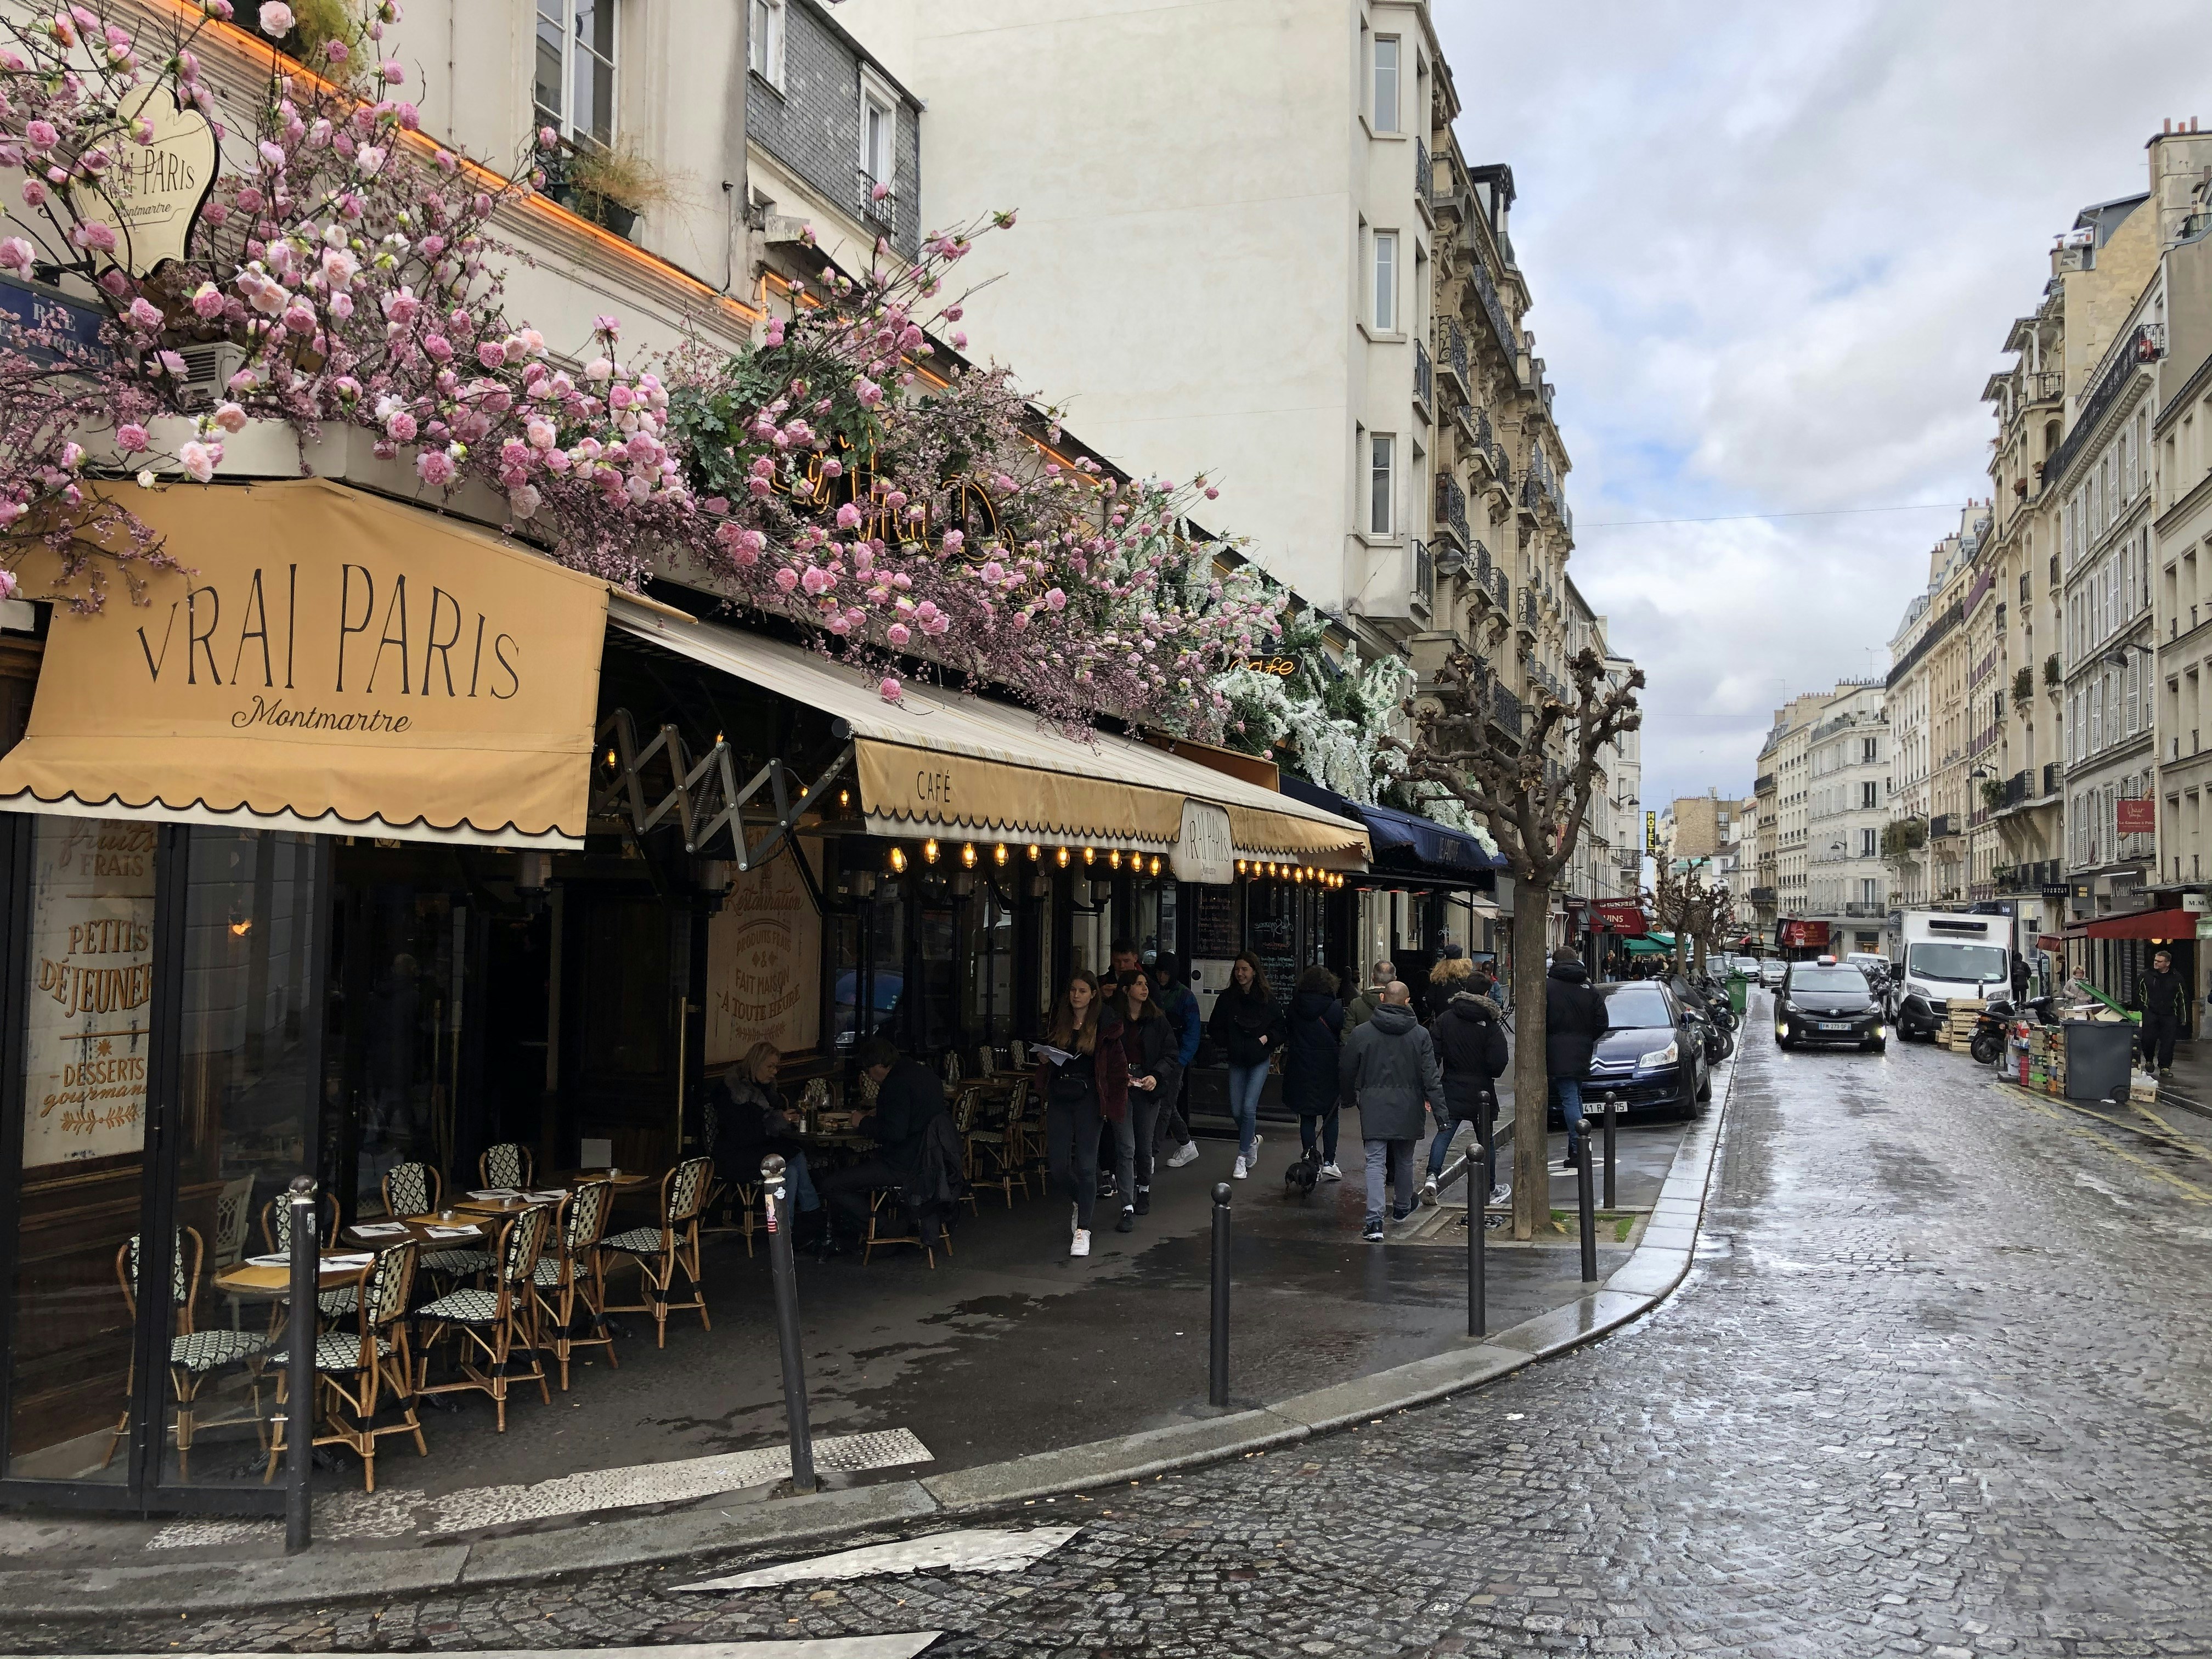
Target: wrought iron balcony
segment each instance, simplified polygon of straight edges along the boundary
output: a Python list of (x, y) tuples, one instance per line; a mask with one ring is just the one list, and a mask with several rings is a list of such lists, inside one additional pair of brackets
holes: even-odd
[(1930, 818), (1929, 834), (1931, 840), (1956, 837), (1962, 833), (1960, 815), (1954, 813), (1936, 814)]
[(1466, 332), (1457, 319), (1447, 316), (1437, 319), (1437, 365), (1439, 371), (1456, 379), (1458, 392), (1463, 397), (1470, 396), (1475, 388), (1470, 370)]
[(1430, 153), (1425, 140), (1417, 135), (1414, 140), (1415, 188), (1417, 198), (1425, 207), (1431, 203), (1433, 193), (1432, 167)]
[(2045, 763), (2042, 768), (2041, 777), (2041, 794), (2047, 797), (2058, 793), (2061, 787), (2060, 779), (2061, 768), (2058, 763)]
[(1478, 259), (1473, 267), (1471, 282), (1504, 356), (1513, 369), (1516, 380), (1520, 341), (1487, 269)]
[(1457, 540), (1457, 550), (1463, 555), (1472, 550), (1473, 538), (1467, 514), (1466, 496), (1456, 479), (1448, 472), (1437, 477), (1434, 519), (1437, 529), (1447, 532)]
[(1413, 599), (1425, 611), (1433, 611), (1435, 580), (1434, 556), (1429, 544), (1416, 538), (1411, 543), (1413, 556)]
[(1772, 906), (1776, 902), (1776, 890), (1771, 886), (1755, 886), (1749, 890), (1749, 900), (1754, 906)]
[(1492, 720), (1507, 733), (1517, 738), (1522, 735), (1522, 717), (1523, 706), (1520, 699), (1501, 684), (1492, 684)]
[(1431, 361), (1426, 345), (1418, 339), (1414, 341), (1415, 351), (1415, 392), (1419, 404), (1425, 408), (1433, 410), (1433, 381)]

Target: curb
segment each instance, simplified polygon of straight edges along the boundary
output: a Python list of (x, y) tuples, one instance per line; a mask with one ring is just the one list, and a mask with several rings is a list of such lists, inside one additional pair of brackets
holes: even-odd
[(248, 1612), (544, 1581), (568, 1573), (677, 1560), (704, 1553), (814, 1544), (872, 1528), (963, 1515), (1229, 1461), (1437, 1401), (1591, 1342), (1656, 1307), (1687, 1276), (1735, 1079), (1732, 1058), (1710, 1111), (1686, 1129), (1639, 1244), (1624, 1266), (1571, 1303), (1445, 1352), (1253, 1409), (948, 1473), (725, 1509), (714, 1505), (398, 1552), (335, 1552), (325, 1557), (210, 1563), (0, 1571), (0, 1621), (190, 1612)]

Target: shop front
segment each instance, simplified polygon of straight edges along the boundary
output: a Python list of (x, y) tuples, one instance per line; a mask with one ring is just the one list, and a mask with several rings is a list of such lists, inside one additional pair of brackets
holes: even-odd
[(494, 1184), (485, 1154), (513, 1147), (545, 1183), (580, 1170), (647, 1172), (656, 1179), (620, 1201), (650, 1211), (662, 1172), (702, 1150), (706, 1084), (762, 1041), (787, 1054), (786, 1078), (837, 1099), (859, 1038), (882, 1032), (910, 1052), (976, 1066), (1039, 1029), (1055, 988), (1123, 937), (1182, 959), (1291, 895), (1336, 892), (1369, 859), (1365, 829), (1187, 753), (1102, 732), (1085, 743), (992, 702), (913, 685), (896, 705), (799, 645), (695, 618), (708, 598), (666, 589), (685, 609), (620, 592), (459, 522), (332, 482), (308, 481), (161, 490), (132, 501), (183, 568), (150, 573), (142, 605), (115, 587), (97, 615), (70, 611), (85, 578), (42, 551), (26, 560), (0, 670), (28, 722), (0, 758), (0, 1011), (19, 1059), (0, 1078), (0, 1500), (156, 1512), (273, 1513), (283, 1488), (267, 1485), (277, 1301), (243, 1268), (276, 1244), (274, 1200), (302, 1172), (319, 1181), (329, 1229), (397, 1215), (393, 1172), (422, 1169), (446, 1195)]

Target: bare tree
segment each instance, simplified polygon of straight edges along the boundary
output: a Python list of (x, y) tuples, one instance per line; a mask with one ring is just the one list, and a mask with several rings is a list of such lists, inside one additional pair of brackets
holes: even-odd
[[(1551, 893), (1574, 855), (1604, 750), (1642, 722), (1636, 693), (1646, 683), (1640, 669), (1614, 683), (1596, 653), (1585, 647), (1571, 663), (1571, 702), (1540, 690), (1531, 707), (1503, 697), (1489, 665), (1462, 649), (1443, 663), (1434, 684), (1404, 705), (1415, 736), (1406, 750), (1407, 781), (1439, 788), (1486, 826), (1516, 883), (1510, 974), (1518, 1021), (1515, 1060), (1514, 1237), (1528, 1240), (1550, 1212), (1547, 1166), (1548, 1094), (1544, 993)], [(1565, 764), (1553, 757), (1555, 749), (1565, 749)]]
[(1673, 935), (1674, 971), (1704, 974), (1708, 948), (1717, 949), (1735, 923), (1734, 896), (1726, 884), (1707, 884), (1701, 872), (1693, 867), (1679, 872), (1663, 860), (1658, 868), (1656, 888), (1645, 890), (1640, 899), (1653, 915), (1656, 927)]

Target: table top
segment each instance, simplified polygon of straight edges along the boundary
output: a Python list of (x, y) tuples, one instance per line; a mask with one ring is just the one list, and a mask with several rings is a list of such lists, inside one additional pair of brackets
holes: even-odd
[[(431, 1249), (468, 1249), (482, 1242), (487, 1236), (483, 1226), (478, 1222), (457, 1213), (451, 1222), (443, 1221), (437, 1213), (398, 1218), (397, 1224), (408, 1229), (404, 1236), (392, 1234), (365, 1236), (359, 1226), (346, 1228), (343, 1236), (360, 1249), (380, 1251), (411, 1241)], [(430, 1228), (466, 1229), (465, 1236), (433, 1237)], [(383, 1221), (363, 1224), (371, 1226), (393, 1225), (390, 1218)]]
[(618, 1193), (639, 1188), (657, 1186), (662, 1177), (659, 1174), (633, 1170), (613, 1172), (604, 1169), (566, 1170), (556, 1172), (553, 1184), (566, 1188), (590, 1181), (611, 1180)]
[[(289, 1267), (262, 1267), (243, 1262), (216, 1276), (213, 1282), (216, 1288), (228, 1293), (287, 1298), (290, 1290)], [(319, 1291), (332, 1289), (362, 1280), (371, 1268), (360, 1261), (362, 1251), (320, 1251), (321, 1265), (318, 1285)], [(344, 1264), (334, 1268), (331, 1264), (334, 1260)]]
[(566, 1187), (540, 1187), (529, 1188), (512, 1198), (488, 1199), (477, 1198), (465, 1191), (448, 1199), (448, 1206), (462, 1216), (510, 1217), (532, 1206), (556, 1204), (569, 1194)]

